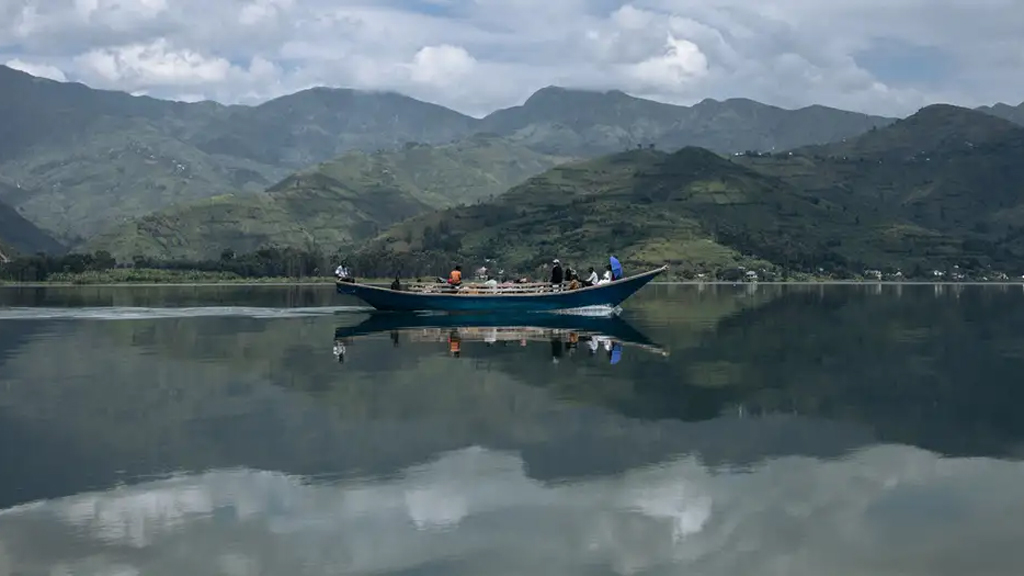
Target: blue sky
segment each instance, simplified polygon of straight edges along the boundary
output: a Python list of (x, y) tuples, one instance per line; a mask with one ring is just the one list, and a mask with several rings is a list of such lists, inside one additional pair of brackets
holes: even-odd
[(497, 108), (520, 103), (536, 89), (553, 84), (596, 89), (614, 89), (667, 102), (691, 104), (706, 98), (745, 97), (787, 107), (821, 104), (882, 114), (907, 114), (931, 102), (949, 102), (972, 106), (1002, 101), (1016, 104), (1024, 99), (1024, 3), (1014, 0), (761, 0), (639, 0), (629, 3), (616, 0), (243, 0), (26, 0), (0, 3), (0, 62), (38, 75), (80, 81), (93, 86), (188, 100), (209, 98), (225, 102), (256, 102), (316, 85), (395, 90), (479, 116)]

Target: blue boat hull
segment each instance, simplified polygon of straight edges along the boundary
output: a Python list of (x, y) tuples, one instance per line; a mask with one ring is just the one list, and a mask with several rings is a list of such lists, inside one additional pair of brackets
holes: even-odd
[(553, 311), (602, 306), (614, 307), (620, 304), (668, 268), (663, 267), (652, 271), (605, 284), (582, 288), (576, 290), (535, 294), (462, 294), (446, 293), (434, 294), (391, 290), (387, 288), (347, 282), (336, 282), (337, 293), (354, 296), (376, 309), (387, 311), (442, 311), (465, 312), (514, 312)]

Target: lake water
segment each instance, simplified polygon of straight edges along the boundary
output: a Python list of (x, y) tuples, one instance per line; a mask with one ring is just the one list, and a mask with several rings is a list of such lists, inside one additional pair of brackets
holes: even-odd
[(619, 319), (563, 318), (533, 326), (451, 326), (447, 319), (368, 314), (323, 287), (70, 288), (0, 289), (0, 575), (49, 575), (546, 575), (677, 574), (690, 576), (1021, 575), (1024, 566), (1024, 287), (930, 286), (659, 286), (649, 287), (626, 303)]

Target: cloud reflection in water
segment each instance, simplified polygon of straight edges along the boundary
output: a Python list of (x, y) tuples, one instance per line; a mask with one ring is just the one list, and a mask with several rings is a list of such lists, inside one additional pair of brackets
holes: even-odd
[(842, 460), (789, 457), (769, 460), (743, 473), (717, 471), (685, 458), (612, 476), (555, 484), (529, 479), (518, 455), (475, 447), (451, 452), (392, 478), (320, 484), (279, 473), (241, 469), (211, 471), (23, 506), (0, 513), (0, 565), (10, 573), (51, 573), (55, 563), (75, 574), (109, 574), (114, 567), (146, 574), (361, 574), (436, 570), (451, 574), (578, 574), (611, 571), (619, 575), (658, 572), (701, 574), (904, 574), (1007, 573), (1024, 564), (1019, 542), (1024, 541), (1022, 464), (982, 459), (941, 459), (923, 450), (891, 445), (867, 449)]

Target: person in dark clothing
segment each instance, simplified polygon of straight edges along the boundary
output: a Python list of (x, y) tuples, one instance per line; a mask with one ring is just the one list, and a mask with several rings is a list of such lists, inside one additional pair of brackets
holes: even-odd
[(401, 291), (402, 289), (401, 283), (399, 278), (396, 274), (396, 276), (394, 280), (391, 285), (391, 290), (397, 291)]
[(564, 279), (563, 270), (559, 260), (555, 259), (553, 262), (553, 266), (551, 274), (551, 284), (556, 285), (561, 285)]

